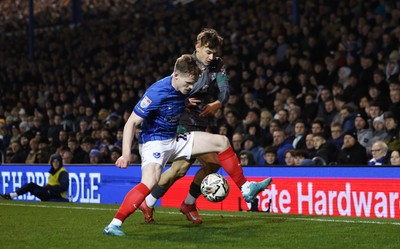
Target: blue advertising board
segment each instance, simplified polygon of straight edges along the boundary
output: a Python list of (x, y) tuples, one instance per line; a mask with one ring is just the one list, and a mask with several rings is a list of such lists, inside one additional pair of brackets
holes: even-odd
[[(141, 168), (138, 164), (130, 166), (126, 169), (120, 169), (113, 165), (66, 165), (65, 168), (69, 171), (70, 184), (68, 193), (68, 197), (71, 202), (86, 203), (101, 203), (112, 204), (121, 203), (126, 193), (133, 187), (140, 182), (141, 176)], [(41, 186), (46, 185), (50, 167), (49, 165), (0, 165), (0, 194), (12, 192), (19, 188), (26, 183), (33, 182)], [(18, 200), (35, 201), (40, 200), (28, 193), (17, 198)], [(193, 166), (187, 174), (193, 174), (199, 167)]]
[[(68, 165), (64, 167), (69, 171), (70, 183), (68, 194), (69, 201), (83, 203), (101, 203), (114, 204), (121, 203), (126, 193), (134, 186), (140, 182), (141, 176), (141, 170), (139, 165), (133, 165), (125, 169), (120, 169), (112, 165)], [(242, 167), (246, 176), (257, 177), (264, 177), (271, 176), (279, 178), (345, 178), (376, 179), (400, 179), (400, 167)], [(49, 165), (0, 165), (0, 193), (8, 193), (14, 191), (23, 185), (30, 182), (34, 182), (40, 185), (45, 185), (47, 181)], [(29, 194), (17, 198), (21, 200), (34, 201), (38, 199)], [(198, 170), (199, 166), (192, 166), (187, 175), (190, 177)], [(226, 176), (225, 172), (220, 169), (220, 173)]]

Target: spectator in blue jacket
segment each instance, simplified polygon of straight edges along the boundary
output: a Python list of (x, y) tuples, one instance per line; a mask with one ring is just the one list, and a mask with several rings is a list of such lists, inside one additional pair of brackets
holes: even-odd
[(273, 146), (277, 147), (277, 152), (278, 162), (280, 165), (284, 165), (285, 163), (285, 152), (288, 150), (292, 150), (294, 149), (290, 140), (290, 139), (287, 138), (287, 136), (282, 129), (278, 129), (273, 132)]
[(251, 153), (256, 165), (263, 165), (264, 163), (264, 159), (263, 154), (264, 156), (264, 149), (260, 146), (258, 144), (258, 140), (256, 136), (254, 135), (248, 135), (244, 140), (243, 144), (243, 148), (245, 151), (249, 151)]

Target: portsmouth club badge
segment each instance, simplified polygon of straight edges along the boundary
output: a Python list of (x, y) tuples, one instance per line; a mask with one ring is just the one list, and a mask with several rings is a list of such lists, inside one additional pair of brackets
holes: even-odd
[(152, 102), (151, 99), (146, 96), (144, 96), (144, 97), (140, 103), (140, 107), (143, 108), (143, 109), (148, 107), (151, 103)]
[(161, 153), (157, 152), (156, 152), (153, 153), (154, 158), (158, 159), (159, 157), (160, 159)]

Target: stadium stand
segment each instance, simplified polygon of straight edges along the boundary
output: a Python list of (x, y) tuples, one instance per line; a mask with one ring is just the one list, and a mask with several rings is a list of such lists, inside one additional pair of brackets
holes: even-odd
[[(102, 163), (112, 163), (110, 151), (121, 146), (121, 133), (123, 125), (133, 107), (150, 83), (170, 73), (174, 61), (179, 54), (192, 52), (195, 35), (204, 27), (214, 28), (225, 38), (222, 54), (231, 83), (232, 98), (219, 114), (210, 123), (209, 131), (218, 133), (221, 125), (227, 124), (224, 114), (233, 112), (238, 118), (237, 124), (226, 125), (229, 136), (239, 131), (248, 136), (248, 130), (242, 128), (249, 110), (269, 110), (288, 136), (293, 137), (295, 117), (307, 121), (306, 134), (313, 133), (311, 125), (314, 120), (325, 120), (323, 131), (329, 141), (331, 124), (339, 122), (344, 129), (355, 125), (356, 113), (363, 113), (370, 132), (374, 132), (373, 119), (379, 116), (383, 117), (387, 135), (383, 140), (391, 150), (399, 150), (399, 99), (400, 1), (391, 0), (313, 1), (298, 1), (299, 24), (293, 21), (292, 1), (264, 0), (233, 1), (225, 0), (167, 1), (163, 0), (131, 1), (82, 1), (82, 23), (71, 22), (73, 1), (35, 1), (34, 16), (35, 29), (33, 58), (28, 58), (28, 1), (2, 0), (0, 5), (0, 141), (5, 163), (16, 162), (15, 155), (38, 153), (34, 163), (45, 162), (52, 153), (71, 150), (77, 163), (87, 163), (91, 149), (99, 149)], [(273, 145), (272, 132), (263, 119), (262, 129), (258, 118), (252, 125), (259, 135), (263, 148)], [(34, 139), (38, 142), (37, 152), (33, 152), (29, 142)], [(20, 145), (23, 154), (12, 145), (15, 141)], [(132, 154), (137, 162), (137, 144)]]

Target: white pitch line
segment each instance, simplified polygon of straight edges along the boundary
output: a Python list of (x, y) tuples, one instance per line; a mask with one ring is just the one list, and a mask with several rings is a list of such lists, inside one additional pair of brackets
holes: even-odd
[[(400, 222), (394, 221), (383, 221), (355, 220), (333, 219), (318, 218), (308, 217), (297, 217), (275, 216), (265, 216), (258, 218), (269, 219), (275, 219), (292, 220), (311, 221), (320, 222), (343, 223), (366, 224), (391, 225), (400, 225)], [(116, 211), (116, 208), (102, 208), (90, 207), (68, 206), (51, 206), (36, 204), (32, 205), (11, 203), (0, 203), (0, 206), (9, 206), (32, 207), (44, 208), (67, 209), (89, 210), (102, 211)], [(212, 217), (219, 216), (233, 217), (250, 218), (254, 218), (254, 216), (244, 215), (243, 212), (239, 212), (236, 214), (217, 214), (205, 213), (201, 212), (201, 216), (208, 216)], [(172, 215), (180, 214), (180, 212), (162, 211), (157, 210), (157, 213), (168, 214), (174, 214)]]

